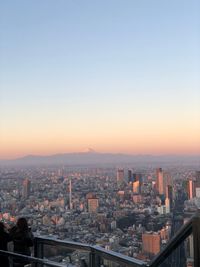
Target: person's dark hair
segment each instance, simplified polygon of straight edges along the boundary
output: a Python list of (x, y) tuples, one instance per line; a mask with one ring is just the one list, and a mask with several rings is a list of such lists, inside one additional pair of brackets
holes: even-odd
[(17, 228), (21, 231), (27, 231), (28, 229), (28, 224), (26, 218), (19, 218), (17, 222)]

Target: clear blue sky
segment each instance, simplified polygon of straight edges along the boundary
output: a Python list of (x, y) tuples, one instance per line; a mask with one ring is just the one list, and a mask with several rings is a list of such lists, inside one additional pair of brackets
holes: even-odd
[[(169, 134), (173, 145), (178, 138), (182, 141), (174, 152), (200, 152), (198, 119), (200, 116), (200, 1), (188, 0), (150, 0), (103, 0), (99, 1), (67, 0), (1, 0), (0, 5), (0, 143), (3, 147), (0, 157), (11, 157), (19, 154), (34, 153), (50, 153), (65, 151), (79, 150), (86, 146), (91, 146), (100, 151), (118, 151), (135, 153), (142, 152), (171, 152), (165, 149), (169, 144), (160, 142), (160, 148), (154, 149), (152, 144), (156, 141), (156, 133), (162, 140), (166, 139), (168, 129), (173, 129)], [(139, 140), (142, 135), (141, 144), (145, 141), (147, 149), (136, 147), (134, 140)], [(178, 124), (179, 131), (174, 133), (174, 128)], [(129, 144), (123, 141), (125, 139), (129, 140)], [(186, 147), (182, 147), (184, 143), (188, 143)], [(192, 138), (196, 143), (190, 143)], [(189, 127), (192, 132), (187, 133)]]

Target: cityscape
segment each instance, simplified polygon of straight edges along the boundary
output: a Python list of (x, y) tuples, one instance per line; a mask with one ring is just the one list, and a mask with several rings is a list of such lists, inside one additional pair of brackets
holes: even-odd
[(196, 0), (149, 0), (28, 0), (0, 0), (0, 267), (178, 267), (200, 267), (200, 63), (200, 2)]
[[(113, 166), (102, 167), (86, 165), (80, 166), (48, 166), (2, 167), (0, 174), (0, 193), (1, 201), (0, 220), (4, 222), (8, 228), (15, 224), (18, 217), (27, 217), (34, 235), (95, 245), (141, 260), (150, 261), (165, 247), (167, 243), (178, 230), (200, 207), (200, 173), (198, 164), (190, 165), (172, 165), (166, 164), (164, 168), (152, 166), (141, 165), (133, 167), (130, 163), (117, 168)], [(167, 266), (193, 266), (193, 247), (192, 238), (188, 238), (186, 245), (187, 249), (179, 248), (179, 257), (172, 257)], [(67, 256), (53, 257), (51, 254), (51, 259), (61, 262), (65, 262)], [(78, 255), (72, 255), (72, 259), (76, 262)], [(111, 264), (102, 266), (116, 266)]]

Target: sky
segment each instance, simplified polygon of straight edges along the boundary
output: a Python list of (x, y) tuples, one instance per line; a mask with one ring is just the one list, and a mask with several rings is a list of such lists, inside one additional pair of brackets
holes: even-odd
[(165, 1), (155, 0), (57, 0), (1, 0), (0, 5), (0, 159), (14, 158), (30, 154), (45, 155), (57, 153), (80, 152), (90, 147), (99, 152), (139, 154), (200, 154), (200, 2), (196, 0), (169, 0)]

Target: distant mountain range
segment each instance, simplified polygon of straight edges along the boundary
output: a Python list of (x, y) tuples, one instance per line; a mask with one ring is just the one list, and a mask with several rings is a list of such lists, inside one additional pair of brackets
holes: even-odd
[(136, 155), (124, 154), (102, 153), (97, 153), (91, 149), (86, 152), (57, 154), (46, 156), (30, 155), (12, 160), (0, 160), (0, 166), (19, 166), (24, 165), (28, 166), (43, 165), (86, 165), (119, 164), (132, 164), (130, 163), (137, 164), (135, 163), (142, 164), (168, 163), (175, 164), (191, 164), (200, 165), (200, 155), (191, 156), (185, 155), (186, 156), (178, 155), (163, 155), (159, 156), (149, 155)]

